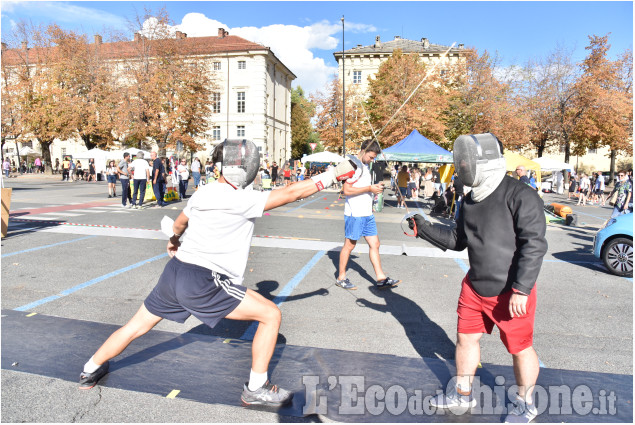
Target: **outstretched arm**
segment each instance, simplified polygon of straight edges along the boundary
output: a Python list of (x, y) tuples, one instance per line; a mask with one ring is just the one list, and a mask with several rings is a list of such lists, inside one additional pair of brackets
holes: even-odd
[(424, 218), (422, 215), (417, 214), (407, 220), (411, 229), (416, 229), (416, 237), (426, 240), (444, 251), (448, 249), (458, 251), (462, 251), (466, 246), (466, 239), (459, 237), (459, 232), (457, 231), (458, 223), (456, 227), (447, 226), (439, 224), (434, 224)]
[(297, 182), (282, 189), (273, 190), (267, 200), (264, 210), (267, 211), (294, 201), (305, 198), (331, 185), (336, 181), (342, 181), (346, 180), (352, 176), (355, 170), (354, 165), (351, 161), (343, 161), (337, 166), (308, 180)]

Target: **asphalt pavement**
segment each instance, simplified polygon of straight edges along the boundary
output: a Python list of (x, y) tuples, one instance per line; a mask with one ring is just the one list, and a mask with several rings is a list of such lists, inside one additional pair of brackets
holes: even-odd
[[(365, 243), (360, 242), (350, 259), (348, 277), (359, 289), (348, 292), (334, 285), (343, 232), (343, 203), (335, 190), (328, 190), (269, 212), (257, 220), (243, 284), (278, 302), (283, 315), (279, 343), (291, 346), (399, 356), (408, 358), (453, 360), (456, 337), (456, 305), (462, 279), (469, 266), (466, 253), (443, 252), (424, 241), (405, 235), (401, 224), (406, 210), (396, 209), (396, 197), (387, 189), (384, 210), (376, 214), (381, 244), (381, 262), (386, 274), (403, 282), (391, 291), (377, 291), (371, 286), (375, 278)], [(110, 325), (123, 325), (134, 314), (153, 287), (167, 260), (165, 253), (166, 238), (159, 230), (162, 216), (177, 217), (186, 201), (176, 201), (157, 209), (151, 201), (141, 210), (122, 208), (119, 199), (108, 199), (106, 182), (61, 182), (59, 176), (33, 176), (5, 179), (5, 187), (12, 187), (10, 231), (2, 241), (2, 309)], [(577, 206), (560, 194), (544, 194), (545, 203), (560, 202), (570, 206), (579, 218), (576, 227), (550, 223), (546, 229), (549, 246), (537, 284), (538, 292), (534, 345), (544, 368), (633, 376), (633, 279), (610, 275), (591, 251), (594, 234), (612, 214), (609, 206)], [(2, 358), (2, 422), (258, 422), (329, 421), (328, 416), (298, 418), (210, 402), (200, 402), (131, 390), (99, 386), (89, 391), (78, 391), (77, 382), (21, 371), (19, 358), (8, 364)], [(163, 321), (154, 329), (178, 335), (195, 330), (214, 337), (249, 340), (249, 325), (224, 320), (214, 330), (202, 329), (200, 321), (190, 317), (184, 324)], [(511, 359), (496, 332), (481, 339), (481, 362), (510, 367)], [(410, 212), (429, 212), (432, 202), (423, 199), (408, 201)], [(68, 355), (67, 368), (79, 374), (86, 358)], [(104, 340), (84, 340), (94, 352)], [(239, 395), (241, 387), (224, 389)], [(13, 331), (3, 327), (3, 337)], [(239, 380), (248, 379), (248, 369)]]

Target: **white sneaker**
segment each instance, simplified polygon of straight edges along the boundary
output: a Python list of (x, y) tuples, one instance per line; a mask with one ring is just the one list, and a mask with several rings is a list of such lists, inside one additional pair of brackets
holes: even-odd
[(506, 423), (528, 423), (532, 421), (537, 415), (537, 410), (534, 404), (528, 404), (519, 396), (514, 403), (515, 407), (506, 417), (504, 421)]
[(476, 406), (477, 402), (471, 395), (459, 395), (455, 387), (446, 394), (439, 395), (430, 399), (430, 406), (442, 409), (449, 409), (454, 415), (460, 415), (468, 412), (471, 408)]

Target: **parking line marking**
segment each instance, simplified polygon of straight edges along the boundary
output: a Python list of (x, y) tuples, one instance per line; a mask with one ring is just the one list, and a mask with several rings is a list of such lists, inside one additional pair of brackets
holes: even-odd
[[(272, 301), (279, 307), (315, 265), (326, 253), (326, 250), (322, 250), (315, 254), (309, 262), (285, 285), (277, 296)], [(242, 340), (252, 340), (258, 327), (258, 322), (252, 322), (252, 324), (248, 327), (240, 338)]]
[(38, 313), (35, 312), (31, 313), (25, 316), (27, 317), (31, 317), (35, 315), (38, 315), (36, 314)]
[(71, 294), (81, 289), (83, 289), (94, 284), (126, 272), (167, 256), (169, 254), (166, 253), (150, 258), (101, 276), (60, 292), (59, 294), (47, 297), (31, 303), (15, 308), (16, 311), (27, 311), (38, 306)]
[(48, 248), (65, 244), (75, 242), (92, 238), (97, 237), (93, 235), (90, 236), (88, 236), (80, 238), (70, 240), (56, 243), (42, 246), (11, 253), (3, 254), (0, 258), (10, 257), (11, 256), (23, 253), (30, 252), (42, 249)]
[(180, 393), (180, 390), (172, 390), (166, 397), (166, 398), (173, 399)]
[(300, 205), (299, 206), (289, 210), (285, 211), (285, 213), (288, 213), (296, 210), (312, 203), (317, 201), (321, 199), (322, 198), (316, 198), (316, 199), (306, 202)]
[(462, 270), (466, 273), (469, 271), (469, 266), (463, 260), (463, 259), (458, 258), (454, 258), (455, 262), (460, 266)]

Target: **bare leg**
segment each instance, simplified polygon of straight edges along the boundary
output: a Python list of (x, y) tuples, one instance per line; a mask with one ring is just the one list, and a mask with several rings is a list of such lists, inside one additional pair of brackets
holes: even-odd
[(100, 365), (120, 354), (132, 341), (146, 333), (163, 319), (150, 313), (142, 303), (140, 308), (130, 321), (125, 325), (116, 331), (107, 339), (93, 356), (93, 360), (96, 364)]
[(472, 381), (478, 366), (480, 359), (480, 346), (479, 342), (483, 334), (481, 333), (471, 334), (457, 333), (457, 342), (455, 356), (457, 371), (457, 386), (459, 386), (463, 389), (471, 388)]
[(381, 266), (381, 261), (379, 253), (380, 242), (378, 236), (376, 235), (374, 236), (369, 236), (365, 238), (369, 246), (369, 252), (370, 260), (375, 272), (377, 281), (382, 280), (386, 278)]
[(514, 371), (516, 382), (519, 387), (519, 396), (529, 401), (531, 400), (531, 396), (539, 373), (539, 362), (538, 357), (533, 347), (529, 347), (524, 350), (516, 354), (512, 354)]
[(346, 279), (346, 268), (352, 251), (355, 247), (357, 242), (346, 238), (344, 245), (341, 250), (340, 254), (339, 265), (339, 271), (338, 280)]
[(274, 303), (251, 289), (247, 289), (246, 295), (238, 307), (225, 317), (232, 320), (247, 320), (251, 321), (256, 320), (259, 324), (252, 343), (252, 370), (257, 373), (263, 373), (268, 371), (269, 363), (274, 351), (280, 325), (281, 321), (281, 312)]

